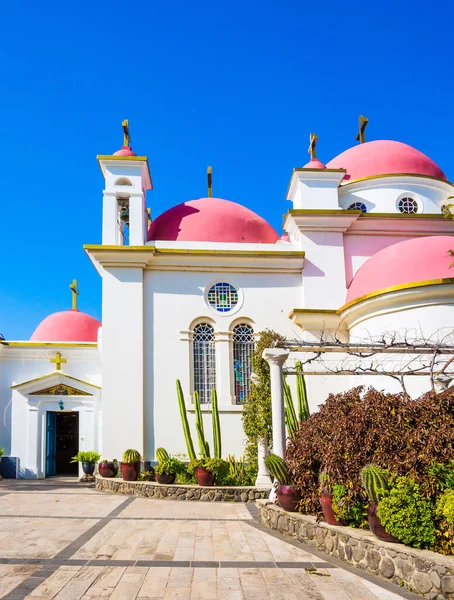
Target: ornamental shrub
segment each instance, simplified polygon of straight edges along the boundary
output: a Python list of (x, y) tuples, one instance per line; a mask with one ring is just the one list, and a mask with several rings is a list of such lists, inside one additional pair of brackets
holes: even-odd
[(420, 548), (432, 546), (435, 542), (435, 533), (434, 512), (432, 503), (421, 495), (419, 485), (407, 477), (395, 477), (390, 482), (391, 488), (388, 494), (378, 503), (377, 514), (386, 531), (401, 541), (402, 543)]
[(436, 509), (436, 514), (440, 519), (444, 520), (451, 529), (454, 528), (454, 489), (447, 489), (439, 498), (437, 502)]
[(332, 489), (333, 493), (333, 499), (332, 503), (333, 511), (337, 519), (341, 521), (346, 521), (349, 526), (360, 528), (367, 528), (367, 514), (366, 503), (358, 501), (349, 502), (346, 487), (341, 484), (335, 484)]
[(433, 462), (447, 466), (454, 458), (454, 389), (449, 389), (440, 394), (430, 392), (413, 401), (405, 394), (389, 394), (370, 388), (357, 387), (345, 393), (330, 395), (318, 412), (311, 415), (308, 420), (301, 423), (296, 436), (288, 441), (286, 459), (292, 479), (302, 492), (301, 511), (312, 515), (320, 512), (318, 475), (321, 470), (328, 472), (333, 482), (342, 483), (347, 488), (347, 502), (365, 502), (366, 496), (360, 480), (361, 469), (371, 462), (399, 475), (407, 475), (420, 485), (422, 495), (435, 501), (438, 491), (434, 487), (434, 478), (428, 474)]
[(454, 489), (446, 489), (437, 501), (435, 513), (437, 518), (436, 535), (436, 540), (434, 550), (443, 554), (454, 554)]

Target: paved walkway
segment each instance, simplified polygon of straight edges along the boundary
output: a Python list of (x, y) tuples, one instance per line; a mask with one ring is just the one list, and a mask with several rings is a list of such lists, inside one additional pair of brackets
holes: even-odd
[(42, 482), (0, 481), (0, 598), (11, 600), (30, 598), (65, 600), (135, 600), (167, 599), (234, 600), (393, 600), (417, 597), (390, 584), (350, 568), (343, 568), (340, 562), (328, 557), (315, 555), (299, 544), (288, 542), (257, 524), (255, 505), (165, 501), (108, 495), (66, 480), (48, 480)]

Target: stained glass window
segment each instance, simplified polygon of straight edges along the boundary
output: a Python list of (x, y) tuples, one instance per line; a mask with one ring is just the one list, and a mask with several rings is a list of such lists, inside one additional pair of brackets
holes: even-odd
[(405, 197), (400, 200), (398, 204), (398, 208), (401, 213), (412, 214), (417, 213), (418, 209), (418, 205), (416, 201), (416, 200), (413, 199), (408, 197)]
[(194, 390), (199, 393), (201, 403), (209, 403), (211, 400), (211, 391), (216, 385), (215, 347), (213, 327), (209, 324), (205, 323), (200, 323), (194, 328), (193, 339), (194, 378)]
[(233, 345), (234, 387), (234, 391), (236, 404), (243, 404), (250, 391), (250, 381), (252, 369), (251, 364), (252, 353), (254, 349), (255, 339), (253, 328), (248, 324), (239, 324), (234, 328)]
[(207, 295), (207, 298), (209, 305), (219, 312), (223, 313), (231, 311), (238, 303), (238, 292), (231, 284), (224, 282), (219, 282), (211, 287)]
[(367, 211), (367, 208), (365, 204), (361, 202), (355, 202), (348, 207), (348, 210), (360, 210), (364, 213), (368, 212)]

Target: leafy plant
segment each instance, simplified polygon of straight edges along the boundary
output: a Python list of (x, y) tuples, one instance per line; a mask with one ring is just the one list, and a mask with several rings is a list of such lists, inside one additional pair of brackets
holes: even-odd
[(434, 488), (439, 491), (442, 491), (446, 489), (454, 489), (454, 460), (451, 460), (448, 464), (432, 463), (428, 472), (429, 476), (433, 478), (434, 482)]
[(114, 459), (111, 461), (107, 459), (101, 459), (100, 462), (100, 464), (112, 463), (116, 463), (118, 462), (117, 459)]
[(447, 489), (439, 498), (436, 505), (436, 515), (441, 519), (445, 521), (450, 528), (454, 528), (454, 489)]
[(139, 481), (153, 481), (154, 479), (154, 472), (152, 471), (142, 471), (139, 473), (138, 480)]
[(217, 475), (224, 477), (228, 472), (229, 467), (227, 462), (222, 459), (216, 458), (211, 458), (207, 457), (202, 459), (191, 460), (188, 466), (188, 471), (190, 474), (194, 474), (197, 467), (204, 467), (208, 471)]
[(357, 500), (352, 502), (349, 498), (347, 491), (344, 485), (340, 484), (335, 484), (333, 487), (333, 499), (332, 503), (333, 511), (338, 520), (346, 521), (351, 527), (363, 528), (367, 527), (367, 511), (365, 503)]
[(128, 449), (123, 453), (122, 460), (123, 463), (132, 463), (139, 462), (141, 461), (141, 457), (140, 453), (136, 450), (132, 449)]
[(430, 501), (421, 495), (419, 484), (407, 477), (393, 476), (390, 481), (390, 488), (388, 494), (381, 498), (378, 505), (377, 514), (386, 531), (405, 544), (419, 548), (428, 547), (434, 544), (435, 538), (434, 509)]
[(170, 457), (158, 463), (154, 468), (155, 473), (160, 474), (158, 475), (165, 474), (169, 475), (173, 474), (177, 474), (181, 473), (186, 470), (185, 464), (177, 459), (172, 457)]
[(433, 549), (438, 552), (445, 554), (454, 554), (454, 490), (447, 488), (439, 498), (436, 505), (437, 526), (436, 527), (436, 541)]
[(227, 475), (224, 480), (217, 479), (218, 485), (229, 485), (233, 486), (246, 485), (251, 485), (251, 480), (246, 470), (243, 456), (237, 459), (232, 455), (228, 455), (226, 460), (229, 467), (229, 471)]
[(97, 452), (93, 451), (80, 451), (71, 459), (71, 463), (82, 462), (93, 462), (97, 463), (100, 459), (101, 458), (101, 454)]
[(367, 493), (370, 502), (373, 503), (378, 504), (382, 496), (386, 495), (389, 489), (388, 472), (376, 465), (371, 464), (364, 467), (363, 468), (360, 475), (362, 483)]
[(4, 455), (5, 451), (4, 448), (0, 448), (0, 457)]
[(189, 485), (196, 485), (197, 483), (196, 479), (193, 473), (189, 473), (187, 469), (185, 468), (186, 469), (182, 472), (177, 474), (177, 476), (176, 480), (178, 484)]
[(184, 397), (183, 391), (179, 379), (176, 383), (177, 390), (177, 394), (180, 412), (184, 435), (187, 447), (189, 459), (192, 460), (196, 458), (196, 456), (192, 439), (189, 424), (187, 417), (186, 407)]
[(278, 481), (282, 485), (291, 485), (291, 477), (286, 464), (284, 460), (280, 457), (275, 454), (270, 453), (265, 460), (266, 466), (271, 476)]

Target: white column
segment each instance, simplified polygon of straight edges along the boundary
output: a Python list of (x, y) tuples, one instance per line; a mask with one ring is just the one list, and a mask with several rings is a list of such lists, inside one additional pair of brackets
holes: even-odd
[(103, 204), (102, 227), (102, 245), (123, 245), (118, 223), (118, 202), (115, 193), (103, 191)]
[(289, 350), (275, 348), (277, 349), (265, 349), (262, 356), (268, 363), (270, 367), (271, 389), (272, 413), (273, 453), (284, 458), (286, 446), (285, 421), (284, 416), (284, 402), (283, 379), (283, 366), (289, 355)]
[(258, 487), (265, 487), (269, 489), (272, 484), (272, 482), (265, 464), (265, 459), (268, 455), (268, 444), (266, 438), (261, 438), (258, 442), (258, 472), (255, 484)]
[(145, 244), (144, 233), (146, 214), (143, 193), (138, 194), (131, 194), (129, 201), (129, 245), (134, 246), (141, 246)]
[(234, 403), (232, 389), (233, 391), (232, 377), (233, 373), (231, 351), (231, 332), (227, 331), (223, 331), (215, 333), (216, 363), (216, 387), (218, 395), (218, 399), (219, 405), (231, 405)]

